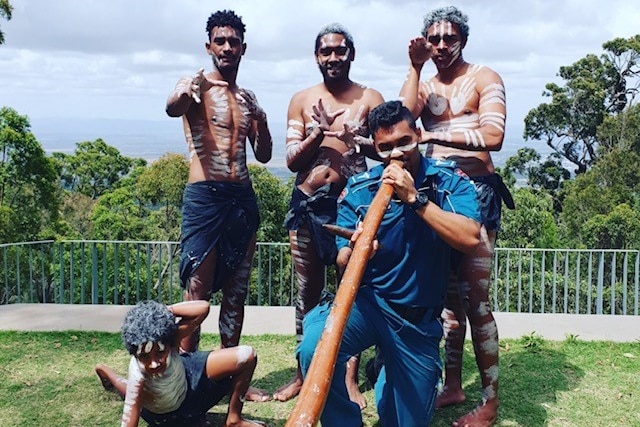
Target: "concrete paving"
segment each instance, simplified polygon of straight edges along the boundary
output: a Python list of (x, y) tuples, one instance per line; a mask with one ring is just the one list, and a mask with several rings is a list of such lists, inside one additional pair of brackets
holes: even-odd
[[(598, 340), (622, 342), (640, 342), (640, 316), (605, 315), (545, 314), (511, 313), (494, 312), (498, 327), (500, 338), (517, 338), (534, 333), (546, 339), (555, 340), (563, 340), (570, 334), (581, 340)], [(97, 305), (33, 304), (0, 305), (0, 330), (45, 331), (79, 330), (90, 331), (119, 332), (122, 320), (131, 306)], [(279, 307), (247, 306), (243, 331), (244, 335), (276, 334), (281, 335), (295, 335), (295, 312), (293, 307)], [(217, 320), (219, 315), (219, 306), (212, 306), (210, 314), (203, 324), (203, 332), (218, 334)]]

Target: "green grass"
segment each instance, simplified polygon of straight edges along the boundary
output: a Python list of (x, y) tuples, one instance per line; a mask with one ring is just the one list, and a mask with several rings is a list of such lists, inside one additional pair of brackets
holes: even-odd
[[(517, 340), (501, 340), (500, 373), (500, 415), (496, 426), (640, 426), (640, 343), (584, 342), (574, 335), (561, 342), (546, 341), (533, 334)], [(129, 363), (118, 334), (78, 332), (46, 333), (22, 332), (0, 332), (0, 423), (2, 427), (81, 426), (118, 426), (123, 402), (114, 395), (104, 391), (93, 371), (94, 365), (99, 362), (107, 363), (124, 374)], [(295, 337), (266, 335), (243, 338), (243, 343), (254, 346), (258, 350), (259, 360), (253, 385), (272, 391), (291, 378), (294, 371)], [(432, 425), (438, 427), (450, 426), (451, 421), (471, 410), (480, 397), (478, 373), (474, 363), (471, 346), (468, 341), (465, 349), (464, 382), (467, 393), (467, 403), (437, 411)], [(265, 421), (271, 426), (283, 426), (294, 404), (294, 402), (246, 403), (244, 412), (247, 416)], [(367, 387), (361, 374), (361, 383), (369, 404), (363, 414), (364, 426), (378, 426), (372, 390)], [(223, 403), (212, 408), (210, 419), (214, 425), (221, 425), (227, 405)], [(217, 336), (205, 335), (200, 348), (214, 348), (218, 346)], [(372, 354), (368, 351), (363, 362)]]

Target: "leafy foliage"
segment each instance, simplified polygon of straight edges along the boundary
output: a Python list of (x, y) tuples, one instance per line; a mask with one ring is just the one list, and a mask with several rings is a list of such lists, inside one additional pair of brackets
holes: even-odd
[(135, 163), (134, 159), (124, 156), (114, 147), (109, 145), (100, 138), (92, 142), (88, 141), (78, 143), (73, 155), (66, 155), (58, 152), (55, 157), (60, 164), (62, 182), (65, 188), (79, 192), (95, 199), (109, 190), (117, 187), (120, 180), (130, 172)]
[[(7, 20), (7, 21), (11, 19), (12, 17), (13, 6), (10, 4), (8, 0), (0, 0), (0, 17), (1, 17)], [(0, 29), (0, 45), (5, 44), (5, 39), (4, 34)]]
[(249, 170), (255, 191), (257, 196), (258, 204), (261, 219), (261, 223), (256, 240), (264, 242), (285, 242), (289, 240), (284, 226), (284, 219), (288, 208), (292, 186), (292, 181), (285, 185), (265, 167), (256, 165), (249, 165)]
[(526, 248), (530, 247), (537, 248), (555, 248), (560, 247), (559, 232), (553, 216), (553, 205), (551, 197), (546, 193), (528, 188), (518, 188), (512, 192), (516, 206), (515, 210), (502, 209), (503, 216), (498, 241), (499, 246), (504, 247)]
[(549, 103), (544, 103), (533, 109), (526, 115), (524, 135), (526, 139), (543, 141), (556, 152), (576, 166), (576, 173), (584, 173), (598, 160), (599, 139), (597, 133), (598, 128), (605, 120), (607, 116), (618, 114), (631, 104), (638, 91), (638, 78), (640, 74), (640, 64), (638, 60), (640, 53), (640, 34), (628, 39), (617, 38), (604, 44), (605, 55), (598, 56), (590, 54), (571, 65), (561, 67), (558, 76), (564, 80), (564, 84), (548, 83), (543, 94), (551, 99)]
[[(589, 221), (598, 216), (609, 216), (620, 204), (625, 204), (637, 214), (640, 210), (640, 163), (640, 154), (633, 151), (625, 151), (615, 150), (606, 154), (590, 171), (577, 177), (568, 183), (562, 191), (563, 209), (560, 217), (563, 225), (565, 243), (582, 246), (590, 242), (594, 243), (595, 223)], [(625, 246), (640, 248), (640, 240), (633, 242), (627, 242), (632, 246)], [(588, 223), (591, 228), (589, 232), (585, 227)], [(616, 245), (609, 248), (621, 248)]]
[(46, 156), (44, 151), (31, 132), (28, 118), (7, 107), (2, 107), (0, 111), (0, 223), (7, 225), (0, 234), (3, 242), (38, 240), (46, 223), (55, 226), (58, 216), (59, 194), (57, 186), (57, 174), (52, 160)]

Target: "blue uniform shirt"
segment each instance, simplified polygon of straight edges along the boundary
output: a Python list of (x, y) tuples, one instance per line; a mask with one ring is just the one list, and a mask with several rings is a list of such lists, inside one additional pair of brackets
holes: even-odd
[[(393, 198), (378, 229), (377, 238), (381, 246), (373, 258), (369, 261), (360, 286), (372, 286), (379, 296), (390, 302), (407, 306), (435, 308), (443, 304), (449, 275), (451, 248), (407, 205)], [(455, 168), (455, 162), (428, 159), (421, 156), (420, 168), (415, 180), (417, 189), (428, 193), (431, 203), (436, 203), (444, 210), (464, 215), (479, 222), (480, 219), (475, 187), (465, 175)], [(352, 229), (363, 219), (381, 183), (381, 175), (385, 166), (380, 165), (350, 178), (339, 200), (337, 225)], [(338, 250), (348, 245), (348, 239), (336, 237)]]

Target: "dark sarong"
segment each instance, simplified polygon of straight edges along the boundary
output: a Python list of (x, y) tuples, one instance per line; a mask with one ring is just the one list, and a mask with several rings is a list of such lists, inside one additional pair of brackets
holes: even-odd
[(151, 426), (178, 427), (187, 427), (198, 425), (206, 416), (206, 412), (231, 391), (231, 377), (217, 381), (212, 380), (203, 375), (205, 369), (209, 351), (199, 351), (192, 353), (184, 353), (179, 356), (185, 368), (186, 379), (188, 383), (187, 393), (183, 402), (177, 410), (164, 414), (158, 414), (143, 408), (140, 416)]
[(293, 190), (288, 213), (286, 214), (284, 225), (287, 230), (296, 230), (301, 226), (305, 226), (309, 229), (316, 252), (326, 266), (335, 264), (337, 253), (337, 249), (335, 241), (335, 236), (324, 228), (322, 224), (335, 224), (337, 217), (337, 196), (328, 195), (332, 184), (327, 184), (315, 191), (313, 195), (309, 196), (304, 193), (295, 186)]
[(212, 292), (219, 290), (221, 285), (235, 270), (246, 255), (248, 243), (256, 232), (260, 221), (255, 193), (251, 185), (223, 182), (204, 181), (187, 184), (184, 192), (181, 249), (180, 273), (181, 285), (186, 288), (193, 273), (215, 246), (218, 259)]
[(499, 231), (500, 225), (502, 202), (510, 209), (514, 209), (515, 205), (511, 194), (499, 174), (491, 174), (493, 175), (470, 177), (476, 188), (482, 223), (488, 231)]

